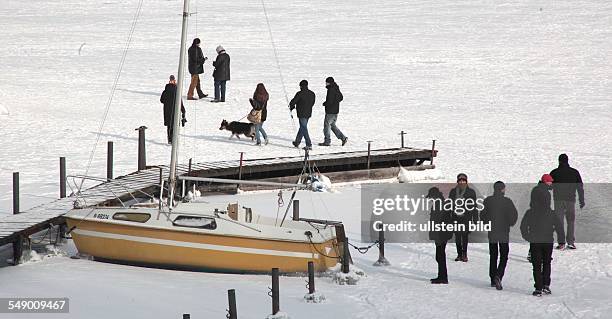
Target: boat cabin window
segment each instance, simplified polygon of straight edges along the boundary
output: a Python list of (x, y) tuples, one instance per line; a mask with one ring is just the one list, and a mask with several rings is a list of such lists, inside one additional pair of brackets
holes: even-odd
[(123, 212), (119, 212), (114, 214), (112, 218), (115, 220), (127, 221), (134, 222), (144, 223), (148, 221), (150, 219), (151, 215), (146, 213), (139, 213)]
[(215, 219), (210, 217), (188, 216), (180, 215), (174, 220), (173, 225), (177, 226), (186, 227), (209, 229), (214, 230), (217, 226)]

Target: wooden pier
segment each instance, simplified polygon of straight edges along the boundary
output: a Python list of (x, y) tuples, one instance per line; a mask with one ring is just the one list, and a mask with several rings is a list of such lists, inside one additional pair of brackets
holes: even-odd
[[(169, 173), (168, 166), (147, 166), (139, 171), (113, 179), (99, 178), (100, 184), (82, 191), (78, 198), (73, 195), (31, 208), (25, 211), (18, 211), (19, 204), (13, 206), (18, 208), (14, 215), (3, 215), (0, 219), (0, 246), (12, 243), (18, 263), (23, 245), (31, 235), (51, 227), (64, 224), (63, 215), (74, 208), (76, 204), (80, 206), (113, 205), (122, 204), (117, 200), (126, 201), (147, 194), (159, 196), (161, 180), (167, 180)], [(395, 176), (400, 166), (424, 169), (433, 168), (433, 165), (422, 165), (427, 161), (433, 162), (433, 158), (437, 156), (437, 151), (433, 149), (396, 148), (388, 149), (310, 155), (308, 160), (309, 164), (315, 166), (320, 172), (332, 177), (333, 182), (361, 179), (377, 179)], [(296, 182), (295, 177), (300, 174), (304, 166), (304, 157), (299, 156), (258, 159), (240, 159), (229, 161), (181, 164), (177, 166), (177, 176), (190, 176), (247, 180), (264, 179)], [(201, 187), (206, 191), (207, 184), (202, 183)], [(62, 190), (65, 194), (65, 176)], [(61, 160), (65, 166), (66, 159)]]

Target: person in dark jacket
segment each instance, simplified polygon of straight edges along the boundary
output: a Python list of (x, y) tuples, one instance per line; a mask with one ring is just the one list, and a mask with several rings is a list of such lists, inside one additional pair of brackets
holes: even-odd
[(340, 130), (336, 125), (339, 112), (339, 103), (343, 100), (343, 96), (338, 86), (333, 77), (328, 77), (326, 80), (327, 93), (325, 102), (322, 103), (325, 107), (324, 130), (324, 142), (318, 144), (321, 146), (330, 146), (331, 142), (330, 133), (331, 129), (336, 137), (342, 141), (342, 147), (347, 143), (348, 139)]
[(560, 225), (559, 219), (554, 214), (551, 208), (551, 197), (550, 190), (554, 179), (548, 174), (544, 174), (538, 184), (532, 189), (531, 194), (530, 207), (522, 218), (520, 229), (523, 238), (530, 243), (530, 248), (531, 260), (533, 268), (534, 285), (535, 289), (532, 295), (540, 297), (543, 294), (550, 294), (551, 272), (551, 264), (554, 240), (553, 233)]
[[(435, 242), (436, 250), (435, 258), (438, 265), (438, 273), (437, 277), (430, 280), (432, 284), (448, 284), (448, 277), (446, 263), (446, 256), (445, 251), (447, 242), (452, 236), (452, 232), (444, 231), (443, 229), (439, 230), (432, 230), (429, 231), (429, 239)], [(447, 225), (452, 223), (452, 219), (449, 212), (443, 209), (444, 196), (437, 187), (430, 188), (426, 197), (431, 200), (430, 221), (435, 225), (439, 225), (439, 227), (444, 227), (443, 224)]]
[[(165, 88), (160, 97), (160, 102), (164, 105), (163, 109), (164, 119), (164, 124), (167, 128), (167, 138), (168, 144), (172, 144), (173, 130), (174, 120), (176, 92), (177, 91), (176, 82), (174, 75), (170, 75), (169, 79), (169, 83), (166, 84)], [(182, 125), (183, 127), (187, 121), (185, 117), (185, 109), (181, 101)]]
[(197, 100), (194, 96), (194, 90), (197, 90), (198, 96), (200, 99), (209, 96), (203, 93), (201, 89), (199, 74), (201, 74), (204, 72), (203, 65), (207, 59), (207, 57), (204, 57), (202, 50), (200, 47), (201, 42), (199, 38), (195, 38), (193, 41), (191, 46), (188, 50), (188, 69), (191, 76), (191, 82), (188, 90), (187, 99), (190, 100)]
[[(584, 192), (582, 179), (579, 171), (569, 166), (569, 160), (567, 154), (560, 154), (558, 158), (559, 165), (557, 169), (552, 170), (550, 174), (554, 180), (553, 185), (553, 191), (554, 209), (555, 213), (560, 220), (561, 226), (557, 232), (557, 238), (558, 244), (557, 249), (564, 249), (566, 242), (569, 249), (576, 249), (575, 242), (574, 226), (575, 222), (575, 211), (576, 193), (578, 193), (579, 205), (581, 209), (585, 206)], [(567, 231), (565, 231), (564, 218), (567, 222)]]
[(312, 145), (307, 126), (312, 113), (312, 108), (315, 102), (315, 93), (308, 89), (308, 80), (303, 80), (299, 82), (300, 90), (295, 94), (294, 98), (290, 101), (289, 106), (290, 110), (296, 109), (296, 111), (299, 123), (299, 129), (295, 139), (292, 143), (295, 147), (299, 147), (303, 136), (306, 144), (305, 149), (310, 150), (312, 149)]
[(256, 139), (256, 145), (260, 147), (261, 143), (260, 135), (264, 137), (265, 143), (267, 146), (268, 142), (268, 138), (266, 133), (263, 128), (263, 124), (267, 118), (267, 103), (269, 99), (269, 95), (263, 83), (258, 83), (252, 98), (251, 97), (250, 102), (254, 109), (261, 110), (261, 120), (259, 123), (255, 123), (256, 125), (255, 129)]
[(230, 80), (230, 56), (226, 52), (224, 48), (220, 44), (216, 49), (217, 55), (218, 53), (216, 60), (212, 63), (215, 68), (213, 73), (214, 81), (214, 90), (215, 98), (210, 102), (225, 102), (226, 82)]
[[(454, 205), (454, 212), (452, 215), (454, 220), (459, 224), (463, 224), (465, 227), (465, 231), (457, 231), (454, 233), (457, 252), (457, 256), (454, 261), (468, 262), (467, 251), (468, 245), (469, 223), (472, 219), (475, 213), (476, 207), (467, 207), (464, 205), (460, 207)], [(462, 199), (464, 202), (468, 199), (472, 199), (475, 204), (476, 200), (476, 192), (468, 186), (467, 174), (461, 173), (457, 175), (457, 186), (450, 191), (448, 197), (456, 203), (458, 199)]]
[[(518, 218), (518, 214), (515, 206), (512, 200), (505, 196), (505, 184), (501, 181), (496, 181), (493, 186), (494, 191), (493, 195), (486, 198), (483, 204), (484, 207), (480, 215), (482, 223), (491, 223), (491, 229), (488, 234), (490, 259), (489, 274), (492, 286), (499, 290), (503, 289), (501, 282), (505, 273), (509, 252), (509, 236), (510, 228), (516, 224)], [(498, 262), (498, 254), (499, 256), (499, 265)]]

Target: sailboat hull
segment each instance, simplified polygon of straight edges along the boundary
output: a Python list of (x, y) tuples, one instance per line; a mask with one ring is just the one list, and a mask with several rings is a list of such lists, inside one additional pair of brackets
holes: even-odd
[(337, 257), (340, 250), (336, 238), (320, 243), (314, 243), (307, 241), (291, 241), (220, 235), (171, 230), (167, 230), (67, 218), (69, 228), (75, 227), (71, 233), (78, 252), (93, 256), (97, 260), (165, 268), (237, 273), (261, 273), (270, 272), (272, 268), (279, 268), (281, 272), (306, 272), (309, 260), (314, 263), (316, 271), (324, 271), (333, 266), (339, 261)]

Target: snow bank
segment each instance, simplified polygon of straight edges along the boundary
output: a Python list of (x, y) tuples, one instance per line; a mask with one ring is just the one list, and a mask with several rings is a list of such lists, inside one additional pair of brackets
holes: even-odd
[(327, 192), (331, 191), (332, 187), (332, 184), (330, 179), (326, 176), (322, 174), (319, 173), (315, 175), (315, 179), (312, 184), (312, 187), (313, 191), (318, 192)]
[(0, 105), (0, 116), (3, 115), (9, 115), (10, 113), (8, 109), (8, 108), (1, 104)]
[(325, 295), (316, 292), (311, 294), (307, 294), (304, 296), (304, 300), (308, 303), (321, 303), (325, 302), (326, 298)]
[(350, 266), (349, 272), (345, 274), (345, 273), (341, 272), (341, 266), (342, 265), (338, 264), (329, 270), (332, 275), (332, 281), (340, 285), (356, 285), (361, 278), (366, 276), (364, 271), (357, 267), (353, 265)]
[(408, 170), (400, 166), (400, 171), (398, 175), (398, 179), (400, 183), (412, 183), (416, 182), (437, 180), (444, 179), (442, 172), (438, 169), (420, 170)]

